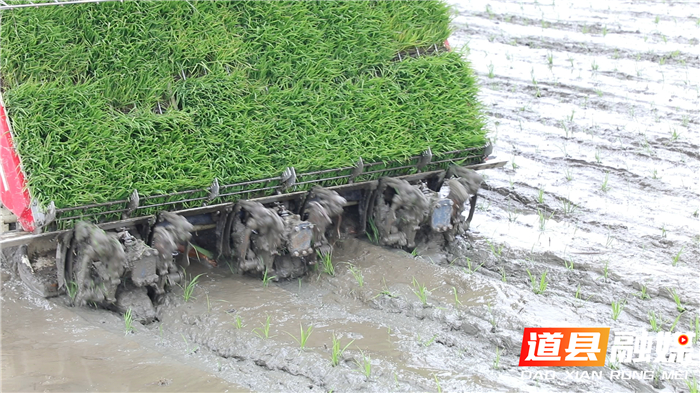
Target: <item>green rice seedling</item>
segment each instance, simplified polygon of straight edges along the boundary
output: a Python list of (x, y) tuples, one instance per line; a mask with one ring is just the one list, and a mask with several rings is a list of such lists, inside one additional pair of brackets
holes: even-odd
[(603, 269), (603, 274), (601, 278), (606, 282), (609, 276), (609, 262), (610, 261), (606, 260)]
[(515, 156), (513, 156), (511, 160), (511, 166), (513, 170), (516, 170), (519, 166), (515, 161)]
[(698, 388), (698, 382), (695, 376), (693, 376), (692, 379), (687, 379), (685, 382), (689, 390), (689, 393), (697, 393), (700, 391)]
[(423, 305), (427, 305), (427, 295), (430, 291), (422, 284), (420, 284), (413, 276), (412, 282), (413, 288), (413, 292), (420, 300)]
[(333, 334), (332, 350), (331, 357), (331, 365), (334, 367), (338, 365), (344, 352), (355, 340), (350, 341), (346, 346), (341, 348), (341, 344), (339, 339)]
[(574, 60), (573, 58), (569, 56), (567, 59), (567, 61), (569, 61), (572, 69), (574, 66)]
[(367, 236), (371, 243), (376, 244), (378, 244), (378, 241), (379, 231), (374, 221), (373, 217), (369, 217), (367, 221), (369, 226), (369, 230), (366, 232)]
[(546, 55), (548, 66), (549, 64), (550, 68), (553, 66), (553, 53), (550, 51), (548, 51)]
[(207, 313), (210, 313), (211, 311), (211, 306), (209, 297), (207, 292), (205, 295), (206, 295), (207, 307)]
[(597, 71), (599, 67), (595, 60), (593, 60), (591, 64), (591, 69), (594, 73), (595, 72)]
[(198, 275), (193, 278), (192, 279), (190, 275), (190, 279), (186, 281), (184, 285), (180, 286), (183, 290), (183, 298), (185, 302), (188, 302), (192, 297), (193, 299), (193, 293), (196, 286), (199, 278), (203, 275), (203, 273)]
[(190, 355), (195, 353), (198, 351), (199, 347), (199, 346), (194, 347), (190, 347), (189, 343), (185, 336), (181, 332), (181, 337), (182, 337), (186, 347), (186, 354)]
[(681, 301), (679, 296), (673, 288), (667, 288), (667, 289), (672, 296), (673, 299), (676, 304), (677, 310), (680, 314), (681, 313), (685, 312), (685, 306), (682, 305)]
[(507, 211), (508, 215), (508, 221), (512, 223), (517, 222), (519, 215), (517, 211), (518, 210), (512, 209), (510, 207), (510, 203)]
[(501, 278), (502, 282), (506, 283), (507, 282), (507, 278), (505, 269), (502, 267), (500, 267), (499, 270), (501, 274)]
[(470, 275), (476, 272), (484, 263), (474, 267), (472, 266), (472, 262), (471, 258), (467, 257), (466, 259), (467, 267), (463, 267), (464, 272)]
[(602, 30), (602, 34), (604, 38), (607, 34), (608, 30), (606, 25), (605, 25)]
[(695, 335), (693, 339), (693, 344), (697, 344), (698, 341), (700, 337), (700, 317), (696, 316), (694, 322), (694, 327), (692, 321), (691, 324), (691, 328), (693, 328), (695, 333)]
[(640, 292), (634, 295), (640, 298), (641, 300), (645, 300), (650, 299), (650, 297), (647, 292), (647, 288), (646, 286), (642, 284), (641, 287)]
[(303, 327), (300, 322), (300, 337), (298, 338), (288, 332), (284, 332), (286, 333), (291, 337), (300, 345), (300, 349), (303, 351), (305, 348), (309, 337), (313, 330), (313, 326), (309, 325), (306, 330)]
[(619, 317), (624, 308), (625, 304), (624, 300), (620, 301), (614, 301), (611, 303), (612, 309), (612, 317), (615, 322)]
[(568, 199), (563, 199), (561, 200), (561, 204), (562, 210), (564, 215), (571, 215), (575, 213), (577, 209), (577, 206), (572, 202)]
[(270, 282), (278, 277), (274, 276), (270, 276), (268, 273), (268, 271), (266, 267), (263, 274), (262, 283), (263, 281), (263, 287), (268, 287)]
[(494, 370), (496, 370), (500, 369), (500, 358), (501, 356), (499, 347), (496, 347), (496, 356), (495, 358), (492, 366)]
[(356, 360), (356, 363), (360, 370), (368, 380), (370, 379), (371, 375), (371, 358), (369, 355), (365, 355), (363, 351), (361, 350), (360, 349), (362, 361), (361, 362)]
[(462, 303), (459, 299), (456, 287), (453, 286), (452, 288), (454, 296), (455, 302), (455, 306), (461, 306), (462, 304)]
[(573, 271), (574, 269), (574, 264), (573, 259), (569, 258), (564, 260), (565, 267), (569, 270)]
[(650, 326), (651, 326), (652, 331), (657, 332), (661, 331), (664, 322), (662, 318), (661, 317), (656, 315), (655, 311), (650, 311), (648, 314)]
[(494, 72), (494, 66), (492, 62), (488, 65), (488, 77), (489, 79), (493, 79), (495, 75)]
[(492, 331), (496, 332), (494, 331), (497, 329), (497, 325), (498, 321), (494, 313), (490, 303), (487, 303), (487, 306), (490, 317), (489, 318), (489, 322), (492, 326)]
[(540, 189), (538, 190), (537, 201), (540, 205), (541, 204), (544, 202), (544, 190), (542, 189)]
[(417, 339), (417, 340), (422, 346), (427, 347), (428, 347), (433, 344), (437, 336), (438, 335), (433, 335), (430, 339), (423, 341), (419, 333)]
[(658, 25), (659, 21), (660, 21), (660, 17), (657, 15), (654, 20), (654, 23)]
[(349, 268), (349, 270), (355, 279), (358, 284), (359, 287), (362, 288), (364, 284), (364, 278), (360, 269), (355, 266), (351, 264), (348, 264)]
[(77, 294), (78, 288), (78, 286), (76, 282), (71, 280), (71, 281), (66, 282), (66, 290), (68, 295), (72, 302), (74, 301)]
[[(475, 75), (460, 53), (446, 51), (395, 60), (396, 54), (441, 43), (450, 36), (450, 8), (441, 2), (381, 2), (370, 7), (360, 2), (283, 2), (234, 2), (225, 7), (216, 2), (127, 2), (116, 4), (82, 4), (77, 7), (37, 7), (4, 14), (0, 31), (0, 56), (3, 60), (3, 94), (31, 192), (43, 205), (54, 199), (58, 208), (126, 199), (135, 189), (146, 196), (208, 187), (215, 177), (223, 184), (278, 176), (289, 165), (298, 172), (351, 166), (361, 156), (370, 162), (403, 159), (428, 149), (442, 152), (484, 145), (486, 131)], [(100, 37), (111, 44), (109, 50), (101, 50), (92, 38)], [(277, 140), (289, 148), (269, 150), (269, 140)], [(449, 119), (439, 115), (448, 108), (455, 112)], [(67, 34), (77, 37), (65, 51)], [(292, 37), (299, 38), (294, 45), (285, 45)], [(429, 105), (403, 105), (420, 101)], [(141, 208), (135, 214), (151, 214)]]
[(253, 331), (257, 336), (263, 339), (266, 339), (270, 337), (270, 321), (271, 317), (268, 315), (266, 319), (265, 323), (260, 322), (261, 326), (260, 328), (254, 328)]
[(590, 28), (586, 25), (584, 24), (582, 27), (582, 32), (583, 34), (587, 34), (590, 30)]
[(660, 228), (662, 233), (661, 237), (662, 236), (664, 239), (666, 236), (666, 232), (667, 232), (665, 228), (665, 224)]
[(553, 212), (547, 216), (546, 213), (546, 208), (544, 212), (538, 209), (539, 228), (540, 232), (545, 232), (546, 228), (546, 224), (548, 220), (552, 218), (554, 214)]
[(675, 142), (676, 141), (680, 138), (680, 133), (674, 128), (672, 128), (671, 139), (671, 140)]
[(534, 293), (540, 295), (538, 294), (542, 294), (546, 291), (547, 285), (547, 278), (546, 280), (547, 271), (545, 270), (542, 274), (540, 278), (539, 283), (536, 277), (532, 275), (529, 269), (526, 269), (531, 282), (531, 287)]
[(242, 319), (240, 315), (236, 315), (233, 324), (236, 329), (240, 329), (244, 327), (245, 326), (242, 321)]
[(669, 330), (670, 333), (674, 333), (672, 332), (674, 331), (676, 326), (679, 321), (679, 320), (682, 315), (683, 314), (679, 314), (674, 321)]
[(123, 317), (125, 328), (125, 335), (129, 335), (128, 334), (133, 332), (134, 331), (133, 324), (133, 320), (132, 311), (130, 307), (124, 314)]
[(573, 180), (573, 175), (571, 173), (570, 169), (567, 167), (565, 170), (564, 175), (565, 173), (565, 179), (569, 182)]
[(321, 260), (321, 264), (323, 272), (331, 276), (335, 276), (335, 271), (334, 266), (332, 262), (332, 254), (331, 252), (327, 253), (322, 253), (319, 251), (317, 251), (317, 254)]
[(606, 171), (604, 180), (601, 186), (601, 189), (602, 191), (607, 193), (610, 189), (611, 187), (608, 185), (609, 175)]
[(436, 383), (438, 393), (442, 393), (442, 391), (441, 386), (436, 374), (433, 374), (434, 379)]
[(681, 255), (684, 249), (684, 246), (682, 246), (680, 250), (678, 252), (674, 257), (672, 263), (673, 266), (675, 267), (678, 263), (680, 260)]
[(383, 295), (393, 298), (398, 297), (392, 293), (388, 288), (384, 277), (383, 276), (382, 281), (383, 285), (382, 290), (380, 293), (373, 297), (376, 298)]
[(614, 361), (613, 361), (609, 359), (608, 358), (607, 365), (611, 370), (619, 370), (620, 362), (616, 360)]
[(586, 299), (583, 299), (580, 290), (580, 283), (577, 287), (577, 292), (576, 290), (575, 297), (576, 299), (584, 301), (588, 301), (593, 295), (589, 295)]

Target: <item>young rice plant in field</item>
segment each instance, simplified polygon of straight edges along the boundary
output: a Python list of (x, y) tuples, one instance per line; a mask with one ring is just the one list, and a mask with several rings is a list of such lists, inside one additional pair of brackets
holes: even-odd
[(190, 274), (190, 280), (185, 281), (184, 285), (180, 285), (183, 290), (183, 298), (185, 302), (188, 302), (192, 297), (193, 299), (193, 293), (196, 286), (199, 278), (204, 274), (202, 273), (192, 278)]
[(300, 322), (300, 337), (298, 338), (290, 333), (288, 332), (284, 332), (286, 333), (291, 337), (300, 345), (300, 349), (303, 350), (305, 349), (308, 339), (313, 330), (313, 326), (309, 325), (306, 330), (303, 327)]
[(681, 313), (685, 312), (685, 306), (682, 305), (681, 301), (679, 296), (673, 288), (669, 288), (666, 290), (668, 290), (672, 297), (676, 305), (677, 309), (678, 312)]
[(321, 253), (321, 251), (317, 251), (318, 256), (321, 260), (321, 261), (323, 272), (331, 276), (335, 276), (335, 271), (334, 266), (332, 262), (332, 254), (331, 252), (325, 253)]
[(125, 335), (130, 333), (134, 331), (133, 324), (133, 320), (132, 311), (130, 307), (125, 313), (123, 316), (125, 327)]
[(611, 303), (612, 311), (612, 317), (614, 321), (617, 321), (620, 315), (623, 310), (625, 305), (625, 300), (620, 300), (622, 301), (614, 301)]
[(341, 344), (339, 339), (333, 334), (332, 342), (331, 365), (334, 367), (338, 365), (344, 352), (355, 340), (350, 341), (348, 344), (341, 348)]
[(272, 318), (268, 315), (266, 318), (265, 324), (261, 322), (261, 326), (262, 327), (253, 329), (253, 332), (261, 338), (266, 339), (270, 337), (270, 320)]
[(548, 271), (544, 271), (540, 277), (540, 280), (538, 281), (536, 276), (532, 275), (529, 269), (526, 270), (530, 279), (532, 291), (536, 294), (542, 294), (546, 291), (547, 285), (547, 280), (546, 276)]

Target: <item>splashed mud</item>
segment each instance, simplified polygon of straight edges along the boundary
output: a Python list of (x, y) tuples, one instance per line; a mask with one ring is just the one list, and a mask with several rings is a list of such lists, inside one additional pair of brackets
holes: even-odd
[[(684, 391), (684, 379), (646, 381), (637, 379), (523, 380), (517, 365), (524, 326), (609, 326), (614, 330), (648, 331), (650, 310), (663, 318), (666, 331), (677, 318), (675, 330), (692, 331), (700, 301), (700, 178), (700, 62), (698, 8), (689, 4), (650, 2), (527, 2), (455, 0), (455, 32), (449, 43), (466, 54), (481, 77), (482, 92), (499, 158), (510, 159), (504, 170), (487, 170), (470, 234), (447, 253), (425, 245), (418, 246), (417, 254), (377, 247), (361, 239), (347, 239), (334, 250), (334, 276), (319, 271), (299, 280), (263, 283), (257, 279), (235, 275), (222, 268), (187, 272), (193, 275), (205, 272), (188, 303), (177, 289), (158, 311), (159, 321), (124, 337), (122, 318), (110, 312), (66, 307), (62, 300), (44, 301), (24, 293), (16, 280), (3, 280), (2, 390), (105, 390), (406, 391)], [(623, 370), (667, 371), (681, 366), (638, 363), (618, 366)], [(538, 278), (546, 271), (547, 287), (543, 294), (534, 294), (528, 272)], [(331, 365), (333, 336), (346, 348), (336, 367)], [(625, 302), (620, 318), (612, 320), (611, 302)], [(314, 326), (303, 351), (300, 347), (300, 330)], [(678, 293), (686, 311), (679, 314), (669, 289)], [(592, 371), (610, 372), (608, 365)], [(698, 376), (697, 363), (689, 369)]]

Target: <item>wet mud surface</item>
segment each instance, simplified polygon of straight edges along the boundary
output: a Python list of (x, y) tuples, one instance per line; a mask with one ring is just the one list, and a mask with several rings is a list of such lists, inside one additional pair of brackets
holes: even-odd
[[(450, 46), (464, 51), (481, 78), (482, 94), (499, 159), (510, 160), (504, 169), (486, 171), (470, 233), (447, 252), (421, 243), (414, 254), (376, 246), (363, 239), (348, 239), (337, 246), (333, 255), (335, 275), (317, 272), (298, 280), (263, 283), (258, 279), (233, 274), (225, 268), (190, 267), (188, 274), (204, 273), (188, 303), (177, 288), (158, 311), (159, 321), (146, 326), (135, 323), (135, 332), (124, 337), (124, 322), (119, 315), (104, 311), (66, 307), (66, 299), (42, 300), (26, 293), (8, 271), (2, 274), (2, 390), (279, 391), (617, 391), (670, 392), (687, 390), (684, 380), (522, 380), (517, 365), (524, 326), (609, 326), (615, 331), (648, 331), (650, 310), (664, 320), (663, 330), (690, 331), (700, 311), (700, 115), (700, 12), (696, 6), (679, 3), (550, 2), (466, 1), (453, 3), (458, 14)], [(621, 371), (680, 370), (683, 365), (619, 364)], [(533, 291), (529, 273), (538, 279), (546, 271), (547, 288), (541, 295)], [(332, 366), (333, 336), (347, 349)], [(314, 326), (303, 351), (299, 348), (300, 328)], [(620, 317), (613, 321), (611, 302), (625, 302)], [(677, 293), (686, 311), (680, 314), (669, 290)], [(610, 371), (610, 365), (583, 371)], [(700, 377), (697, 363), (689, 371)], [(423, 302), (421, 288), (428, 290)]]

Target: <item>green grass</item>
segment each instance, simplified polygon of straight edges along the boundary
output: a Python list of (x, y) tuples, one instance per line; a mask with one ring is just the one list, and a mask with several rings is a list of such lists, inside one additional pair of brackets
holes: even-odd
[(133, 324), (133, 319), (131, 307), (124, 313), (123, 318), (125, 326), (125, 335), (129, 335), (128, 334), (133, 332), (134, 331)]
[(500, 357), (501, 359), (500, 348), (498, 347), (496, 347), (496, 356), (492, 365), (494, 370), (498, 370), (500, 367)]
[(263, 339), (271, 338), (270, 337), (270, 318), (272, 318), (268, 315), (266, 319), (265, 323), (260, 322), (261, 326), (260, 328), (254, 328), (252, 331), (259, 337)]
[(77, 294), (78, 288), (78, 284), (74, 281), (67, 281), (66, 284), (66, 290), (68, 295), (72, 302), (74, 301)]
[(621, 314), (625, 306), (625, 301), (623, 300), (621, 301), (614, 301), (611, 303), (612, 311), (612, 317), (614, 321), (618, 321), (617, 320)]
[(333, 333), (333, 338), (331, 358), (331, 365), (334, 367), (338, 365), (344, 352), (355, 340), (350, 341), (346, 346), (341, 348), (340, 340)]
[(423, 305), (427, 305), (427, 296), (430, 291), (429, 291), (425, 285), (421, 284), (413, 277), (412, 281), (413, 289), (414, 294), (417, 296)]
[(531, 288), (535, 294), (542, 294), (546, 291), (547, 285), (547, 278), (546, 280), (547, 271), (544, 271), (541, 275), (540, 279), (538, 282), (536, 276), (532, 275), (528, 268), (526, 270), (531, 282)]
[(461, 306), (462, 304), (463, 303), (459, 300), (458, 293), (456, 287), (453, 286), (452, 288), (454, 296), (455, 302), (455, 306)]
[(270, 276), (269, 277), (267, 267), (264, 271), (263, 278), (263, 287), (268, 287), (270, 282), (278, 277), (276, 276)]
[(352, 165), (361, 155), (365, 161), (403, 159), (431, 148), (434, 153), (484, 145), (486, 129), (476, 79), (469, 63), (456, 51), (396, 59), (399, 52), (441, 44), (450, 34), (451, 10), (440, 1), (369, 2), (365, 1), (301, 2), (126, 1), (114, 3), (28, 8), (4, 12), (0, 29), (0, 62), (5, 100), (30, 191), (43, 205), (54, 199), (58, 208), (124, 199), (136, 188), (141, 196), (208, 187), (216, 177), (223, 184), (278, 175), (289, 165), (299, 172)]
[(639, 293), (634, 295), (638, 297), (642, 300), (646, 300), (651, 298), (650, 297), (647, 292), (647, 288), (645, 285), (641, 285), (641, 289)]
[(685, 312), (685, 306), (682, 304), (679, 296), (674, 289), (670, 288), (666, 288), (672, 296), (673, 299), (676, 305), (677, 309), (678, 312), (681, 313)]
[(203, 275), (203, 273), (198, 275), (193, 278), (192, 279), (191, 275), (189, 280), (185, 281), (184, 285), (180, 285), (183, 290), (183, 295), (182, 295), (185, 302), (188, 302), (192, 297), (193, 299), (193, 293), (196, 286), (199, 278)]
[(658, 332), (662, 330), (664, 322), (660, 315), (658, 317), (654, 311), (650, 311), (648, 314), (649, 320), (650, 325), (653, 332)]
[(332, 253), (322, 253), (319, 251), (317, 251), (317, 254), (321, 261), (323, 272), (331, 276), (335, 276), (335, 270), (334, 266), (332, 262)]
[(673, 266), (675, 267), (678, 263), (683, 252), (684, 248), (684, 246), (683, 246), (674, 257), (672, 263)]
[(308, 339), (313, 330), (313, 326), (309, 325), (305, 331), (303, 327), (300, 322), (300, 337), (298, 338), (290, 333), (288, 332), (284, 332), (286, 333), (290, 336), (300, 345), (300, 349), (303, 350), (305, 349)]
[(463, 267), (464, 272), (471, 275), (472, 274), (479, 270), (480, 267), (483, 266), (484, 263), (481, 264), (473, 267), (472, 264), (471, 258), (467, 257), (466, 258), (467, 268)]
[(363, 361), (356, 361), (357, 364), (361, 372), (365, 375), (366, 379), (370, 379), (371, 375), (371, 358), (369, 355), (365, 355), (363, 351), (361, 350), (360, 349), (362, 360)]
[(352, 264), (348, 263), (348, 266), (349, 270), (355, 279), (358, 284), (358, 285), (361, 289), (364, 285), (364, 277), (360, 269)]

